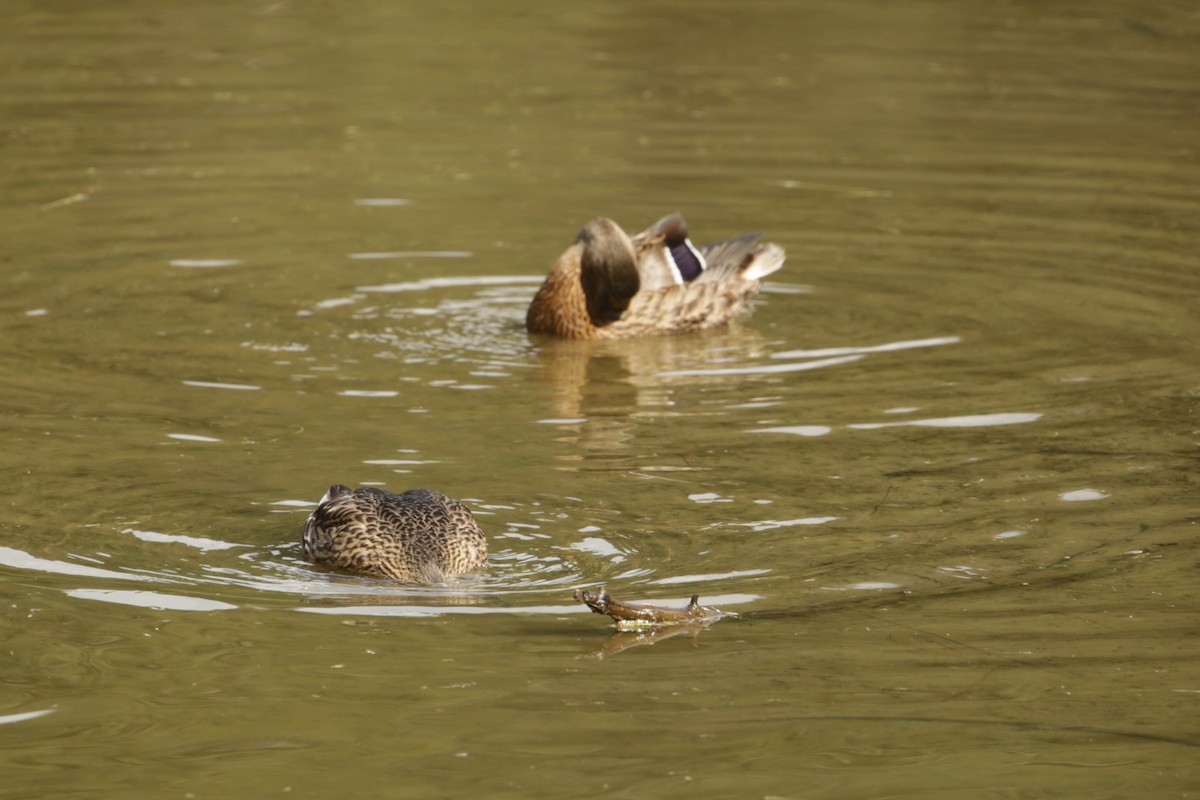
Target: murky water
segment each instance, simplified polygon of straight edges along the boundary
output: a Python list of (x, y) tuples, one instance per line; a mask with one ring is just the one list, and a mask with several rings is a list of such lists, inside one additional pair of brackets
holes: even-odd
[[(1200, 168), (1197, 155), (1200, 18), (1187, 4), (606, 3), (367, 3), (16, 3), (0, 25), (0, 137), (4, 518), (0, 526), (0, 797), (305, 797), (1190, 797), (1200, 791), (1200, 640), (1197, 636), (1197, 446), (1200, 441)], [(680, 209), (700, 242), (763, 229), (790, 254), (747, 322), (705, 335), (597, 345), (529, 340), (520, 322), (543, 271), (589, 217), (603, 213), (636, 228)], [(299, 526), (331, 482), (435, 487), (470, 502), (493, 541), (487, 571), (449, 586), (416, 588), (326, 574), (299, 559)], [(618, 597), (682, 603), (690, 595), (739, 614), (695, 636), (622, 637), (570, 598), (573, 588), (604, 583)]]

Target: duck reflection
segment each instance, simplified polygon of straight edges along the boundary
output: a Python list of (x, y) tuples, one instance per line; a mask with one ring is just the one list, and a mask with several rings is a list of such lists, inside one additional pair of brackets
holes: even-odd
[(609, 341), (595, 341), (536, 339), (539, 381), (549, 387), (549, 420), (562, 434), (557, 441), (579, 445), (572, 453), (558, 456), (564, 462), (618, 461), (634, 457), (630, 447), (640, 425), (662, 417), (704, 413), (696, 392), (680, 391), (698, 386), (737, 385), (746, 379), (742, 374), (713, 374), (715, 367), (741, 364), (766, 358), (767, 342), (753, 328), (735, 323), (722, 329), (685, 335)]

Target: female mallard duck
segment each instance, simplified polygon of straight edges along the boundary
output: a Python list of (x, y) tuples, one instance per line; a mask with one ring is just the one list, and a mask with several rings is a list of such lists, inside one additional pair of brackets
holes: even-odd
[(480, 567), (487, 557), (487, 543), (468, 506), (430, 489), (413, 489), (399, 495), (373, 487), (350, 488), (337, 483), (330, 488), (303, 526), (302, 545), (305, 556), (314, 563), (352, 573), (414, 583), (435, 583)]
[(759, 244), (759, 233), (697, 248), (688, 239), (686, 223), (676, 212), (631, 238), (611, 219), (599, 218), (588, 223), (551, 269), (528, 309), (526, 323), (527, 331), (577, 339), (609, 339), (661, 333), (687, 332), (724, 324), (743, 309), (760, 288), (761, 279), (781, 268), (785, 258), (784, 249), (772, 243)]

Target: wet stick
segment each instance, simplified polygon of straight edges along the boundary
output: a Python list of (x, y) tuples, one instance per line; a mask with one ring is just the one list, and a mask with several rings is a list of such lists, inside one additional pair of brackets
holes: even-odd
[(673, 609), (647, 604), (626, 603), (612, 598), (602, 586), (598, 591), (578, 589), (574, 592), (575, 599), (587, 605), (594, 612), (612, 617), (616, 621), (618, 629), (625, 630), (695, 624), (707, 624), (727, 615), (717, 609), (699, 606), (698, 595), (693, 595), (685, 609)]

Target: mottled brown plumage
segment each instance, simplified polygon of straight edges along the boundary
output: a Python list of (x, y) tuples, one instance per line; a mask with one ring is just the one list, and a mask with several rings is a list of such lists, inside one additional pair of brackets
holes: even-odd
[(612, 220), (600, 217), (588, 223), (551, 269), (527, 311), (526, 326), (530, 332), (577, 339), (606, 339), (692, 331), (724, 324), (745, 309), (760, 287), (762, 278), (782, 267), (786, 254), (775, 244), (757, 242), (761, 235), (753, 234), (696, 249), (687, 238), (687, 226), (680, 214), (672, 214), (631, 238)]
[(487, 558), (487, 543), (468, 506), (430, 489), (414, 489), (398, 494), (372, 487), (349, 488), (337, 483), (332, 486), (305, 523), (302, 538), (303, 553), (313, 563), (360, 575), (382, 577), (410, 583), (436, 583), (452, 576), (476, 570)]

